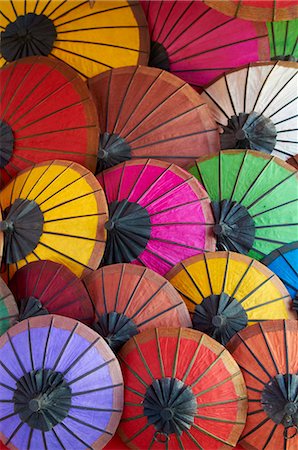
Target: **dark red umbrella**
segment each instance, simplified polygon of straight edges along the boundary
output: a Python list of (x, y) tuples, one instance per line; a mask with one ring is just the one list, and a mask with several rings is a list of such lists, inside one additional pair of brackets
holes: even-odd
[(18, 270), (9, 282), (9, 286), (14, 295), (16, 300), (19, 305), (20, 313), (19, 320), (23, 320), (36, 315), (53, 314), (57, 314), (76, 319), (88, 324), (92, 323), (93, 315), (93, 308), (87, 292), (82, 281), (65, 266), (51, 261), (38, 261), (32, 262)]
[(0, 188), (20, 171), (37, 162), (56, 159), (64, 159), (73, 161), (81, 164), (93, 171), (95, 170), (96, 162), (98, 134), (98, 124), (96, 111), (91, 97), (86, 85), (77, 73), (67, 65), (62, 62), (42, 56), (36, 56), (22, 59), (7, 65), (0, 70), (0, 83), (1, 87), (0, 104)]

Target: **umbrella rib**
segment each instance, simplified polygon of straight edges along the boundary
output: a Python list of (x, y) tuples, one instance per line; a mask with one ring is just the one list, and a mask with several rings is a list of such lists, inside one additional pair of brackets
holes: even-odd
[[(208, 91), (209, 90), (203, 89), (203, 93), (206, 94), (215, 105), (222, 113), (226, 118), (228, 121), (230, 118), (229, 116), (225, 111), (219, 104), (211, 95)], [(214, 112), (211, 107), (210, 105), (210, 108), (213, 113)]]
[(4, 388), (13, 392), (15, 392), (15, 388), (12, 388), (12, 387), (1, 382), (0, 381), (0, 386), (4, 387)]
[[(255, 100), (254, 104), (252, 108), (252, 111), (254, 111), (256, 107), (258, 101), (262, 92), (267, 81), (274, 69), (277, 64), (277, 61), (276, 63), (272, 65), (272, 67), (262, 83), (262, 84), (259, 88), (259, 90)], [(253, 120), (253, 121), (250, 125), (251, 126), (254, 122), (256, 120)], [(247, 83), (245, 87), (247, 91)], [(261, 114), (263, 114), (262, 112)], [(247, 92), (246, 93), (247, 95)]]
[(204, 450), (204, 449), (195, 438), (190, 432), (189, 430), (184, 430), (184, 431), (191, 440), (195, 443), (196, 447), (200, 450)]
[(44, 431), (42, 431), (42, 437), (44, 448), (46, 450), (48, 450), (48, 448), (46, 440), (46, 436)]
[[(241, 304), (254, 294), (267, 283), (272, 280), (275, 276), (275, 274), (272, 274), (271, 276), (267, 278), (258, 285), (253, 289), (246, 295), (240, 300), (237, 301)], [(253, 263), (254, 260), (251, 261), (252, 264), (249, 265), (249, 269), (252, 267)]]
[(280, 244), (283, 245), (289, 243), (284, 241), (279, 241), (265, 238), (259, 237), (255, 237), (255, 240), (263, 241), (272, 243), (276, 244)]
[(219, 442), (226, 444), (232, 447), (233, 445), (227, 441), (209, 432), (195, 423), (192, 424), (193, 428), (194, 428)]
[[(287, 376), (289, 373), (289, 359), (288, 352), (287, 337), (287, 333), (286, 322), (287, 321), (283, 320), (283, 328), (284, 340), (285, 354), (286, 370)], [(289, 393), (289, 385), (288, 387), (288, 395)]]
[(265, 172), (270, 165), (273, 164), (274, 160), (274, 158), (272, 155), (270, 158), (261, 170), (257, 175), (248, 188), (245, 192), (242, 197), (238, 202), (240, 204), (242, 204), (247, 195), (249, 194), (261, 177)]
[[(194, 0), (190, 2), (186, 8), (182, 13), (176, 20), (172, 26), (171, 26), (163, 40), (161, 42), (163, 45), (165, 42), (172, 33), (179, 22), (186, 13), (195, 2)], [(176, 4), (180, 5), (179, 4), (179, 2), (175, 2), (175, 4), (173, 5), (173, 9)], [(174, 41), (170, 42), (170, 44), (166, 46), (168, 48)], [(164, 25), (167, 23), (165, 19), (164, 24)]]
[(181, 302), (174, 305), (156, 314), (150, 318), (138, 324), (138, 323), (136, 324), (139, 329), (142, 325), (143, 326), (151, 321), (156, 319), (157, 317), (161, 316), (174, 309), (179, 307), (179, 306), (184, 304), (184, 302), (182, 300)]
[[(170, 188), (171, 189), (166, 190), (160, 195), (156, 197), (148, 203), (141, 205), (145, 208), (147, 208), (161, 199), (170, 193), (172, 193), (179, 189), (183, 186), (187, 184), (192, 180), (193, 180), (193, 176), (189, 174), (189, 178), (185, 179), (184, 179), (175, 186)], [(152, 186), (154, 186), (156, 181), (158, 181), (165, 172), (170, 171), (170, 170), (173, 165), (172, 163), (161, 175), (154, 183), (152, 183), (150, 187), (146, 193), (146, 195), (150, 189), (151, 191)], [(139, 200), (143, 199), (145, 193), (143, 193)]]
[(271, 440), (278, 426), (279, 425), (275, 423), (273, 426), (273, 427), (263, 447), (264, 450), (265, 450), (267, 446)]
[(24, 422), (20, 421), (16, 428), (13, 431), (10, 435), (9, 437), (5, 443), (5, 445), (8, 445), (16, 434), (17, 434), (20, 429), (24, 424)]
[(0, 13), (9, 23), (13, 23), (12, 22), (1, 10)]
[(216, 422), (225, 423), (229, 424), (242, 425), (246, 423), (242, 421), (236, 421), (225, 419), (214, 417), (212, 417), (201, 415), (196, 414), (195, 417), (199, 419), (215, 421)]
[(55, 430), (55, 427), (53, 427), (52, 430), (53, 433), (60, 445), (63, 450), (67, 450), (66, 449), (63, 444)]
[[(61, 19), (60, 18), (68, 15), (82, 6), (84, 6), (87, 2), (88, 1), (84, 1), (73, 7), (71, 7), (66, 11), (64, 11), (61, 15), (54, 18), (50, 20), (55, 21), (59, 19)], [(48, 15), (48, 17), (52, 17), (50, 16), (59, 8), (57, 7)], [(62, 2), (67, 4), (65, 6), (68, 4), (66, 2)], [(57, 27), (57, 25), (54, 26)], [(78, 17), (81, 18), (83, 17)], [(94, 14), (93, 12), (92, 14)]]
[(264, 210), (256, 214), (250, 216), (253, 218), (254, 218), (261, 215), (273, 210), (287, 205), (293, 203), (297, 201), (296, 197), (295, 199), (289, 201), (273, 207), (266, 210)]
[[(175, 121), (177, 119), (179, 119), (184, 116), (188, 115), (188, 114), (200, 109), (200, 108), (205, 106), (206, 104), (204, 103), (199, 105), (195, 106), (190, 109), (179, 114), (163, 122), (159, 122), (158, 125), (143, 133), (138, 136), (130, 141), (127, 141), (130, 145), (141, 139), (149, 134), (150, 134), (163, 126)], [(203, 131), (197, 132), (197, 134), (204, 133), (205, 131), (204, 129)]]
[[(52, 167), (55, 161), (51, 161), (48, 166), (44, 166), (44, 170), (34, 182), (25, 197), (27, 200), (33, 190), (47, 173)], [(22, 195), (26, 185), (28, 181), (35, 166), (34, 164), (32, 167), (30, 167), (27, 175), (25, 180), (22, 185), (21, 189), (17, 196), (18, 196), (20, 199)], [(39, 194), (32, 200), (36, 200), (40, 194)], [(12, 195), (11, 196), (10, 203), (12, 203)], [(67, 168), (66, 168), (62, 171), (64, 172)], [(11, 195), (13, 193), (14, 192), (12, 191)], [(52, 182), (51, 180), (50, 185)], [(16, 177), (15, 180), (17, 179)]]
[(198, 344), (196, 349), (188, 366), (182, 378), (182, 382), (185, 383), (188, 376), (194, 364), (202, 345), (205, 334), (202, 333)]
[[(175, 69), (177, 70), (171, 69), (171, 73), (189, 73), (194, 72), (213, 71), (217, 71), (221, 70), (228, 71), (234, 69), (234, 67), (212, 67), (214, 68), (209, 68), (183, 69)], [(192, 82), (191, 85), (197, 86), (202, 88), (204, 91), (204, 87), (195, 83), (196, 82)]]
[(62, 51), (63, 52), (74, 55), (86, 60), (96, 63), (108, 68), (109, 69), (113, 69), (113, 67), (100, 61), (96, 60), (93, 58), (88, 57), (72, 51), (66, 49), (61, 47), (57, 47), (54, 45), (53, 44), (53, 49)]
[[(162, 354), (159, 339), (159, 333), (158, 328), (155, 328), (154, 331), (155, 335), (155, 339), (157, 347), (158, 359), (162, 376), (163, 379), (165, 376), (164, 364), (163, 363)], [(143, 324), (139, 325), (140, 326)]]
[(93, 450), (93, 448), (83, 440), (76, 435), (72, 430), (65, 425), (65, 423), (61, 422), (60, 421), (60, 426), (61, 426), (70, 434), (78, 441), (84, 445), (87, 448), (91, 450)]
[(173, 361), (172, 372), (172, 378), (176, 378), (177, 367), (178, 361), (178, 357), (180, 348), (181, 336), (182, 332), (182, 328), (179, 328), (177, 340), (175, 352)]
[[(152, 250), (151, 250), (147, 247), (146, 246), (145, 251), (151, 254), (157, 258), (164, 262), (171, 267), (174, 267), (175, 264), (171, 262), (165, 258), (161, 256), (157, 253)], [(141, 258), (142, 257), (139, 257), (141, 262), (143, 263), (141, 264), (144, 264)]]
[(260, 428), (266, 423), (270, 420), (272, 420), (268, 417), (265, 418), (265, 419), (252, 429), (247, 433), (246, 434), (241, 436), (241, 440), (243, 440), (248, 437), (248, 436), (252, 434)]
[(298, 99), (298, 97), (295, 97), (287, 103), (285, 104), (273, 113), (267, 117), (271, 119), (274, 115), (278, 113), (285, 108)]
[(191, 281), (201, 297), (202, 297), (202, 300), (205, 297), (203, 293), (199, 287), (197, 283), (193, 277), (188, 270), (186, 265), (182, 262), (180, 263), (184, 270), (187, 274)]
[(203, 254), (203, 255), (205, 266), (207, 276), (209, 287), (211, 294), (212, 295), (214, 294), (211, 280), (208, 264), (208, 262), (205, 254)]
[(204, 394), (208, 393), (214, 389), (215, 389), (224, 384), (232, 380), (236, 377), (240, 377), (238, 376), (242, 373), (239, 371), (238, 371), (233, 374), (217, 383), (204, 390), (201, 391), (197, 394), (195, 394), (196, 399), (197, 398)]
[[(26, 277), (26, 287), (25, 285), (26, 293), (26, 297), (32, 295), (34, 298), (36, 294), (36, 289), (37, 289), (40, 282), (40, 280), (44, 273), (44, 271), (46, 267), (46, 262), (43, 262), (41, 268), (41, 270), (39, 271), (37, 279), (34, 285), (34, 287), (32, 293), (30, 292), (28, 292), (29, 282), (29, 278), (30, 272), (31, 271), (27, 270)], [(55, 280), (55, 276), (56, 276), (55, 274), (54, 278)], [(42, 296), (44, 293), (43, 291)], [(61, 270), (57, 271), (59, 272)], [(62, 268), (58, 268), (60, 269)], [(47, 291), (47, 288), (46, 289)]]
[(133, 336), (132, 338), (134, 342), (136, 348), (139, 356), (148, 374), (154, 382), (155, 379), (149, 367), (139, 346), (136, 338)]
[(274, 56), (277, 56), (276, 44), (275, 37), (273, 22), (269, 22), (270, 27), (271, 31), (270, 29), (272, 36), (272, 40), (273, 46)]
[[(64, 0), (64, 1), (54, 8), (54, 10), (52, 10), (50, 14), (47, 14), (48, 19), (57, 9), (58, 9), (63, 5), (65, 4), (67, 0)], [(49, 0), (40, 13), (40, 14), (44, 14), (45, 11), (48, 7), (52, 0)], [(40, 0), (36, 0), (36, 6), (35, 4), (34, 12), (36, 11), (38, 4)]]
[[(140, 429), (132, 436), (129, 439), (125, 440), (125, 444), (132, 441), (134, 439), (144, 432), (150, 425), (149, 423), (145, 423), (147, 424)], [(145, 417), (142, 415), (140, 416), (135, 416), (136, 419), (141, 417)], [(134, 419), (133, 416), (132, 419)]]
[(226, 350), (224, 347), (223, 349), (221, 349), (219, 353), (216, 357), (214, 361), (202, 372), (190, 386), (190, 388), (192, 388), (201, 381), (202, 378), (205, 377), (214, 366), (221, 358), (223, 354)]
[(29, 434), (27, 443), (27, 447), (25, 448), (30, 449), (31, 445), (32, 437), (34, 429), (32, 428), (31, 427)]
[[(87, 77), (87, 75), (82, 72), (77, 68), (72, 65), (70, 61), (68, 64), (68, 65), (79, 74), (84, 78), (86, 79)], [(51, 57), (52, 57), (60, 61), (61, 62), (65, 63), (65, 61), (57, 56), (53, 53), (51, 53)]]
[(87, 422), (81, 420), (73, 416), (68, 414), (68, 418), (81, 424), (97, 431), (107, 434), (111, 436), (114, 434), (106, 430), (95, 426)]
[[(170, 245), (174, 245), (179, 247), (191, 249), (201, 251), (199, 252), (204, 252), (205, 250), (205, 249), (198, 247), (191, 246), (181, 243), (175, 241), (165, 240), (167, 239), (155, 238), (151, 237), (150, 240), (151, 241), (155, 241), (165, 243)], [(179, 225), (190, 225), (188, 224), (183, 223), (181, 224), (176, 224)], [(172, 225), (171, 223), (168, 225)]]
[[(88, 196), (96, 194), (98, 192), (102, 192), (102, 188), (101, 187), (98, 189), (96, 189), (91, 192), (72, 198), (66, 201), (56, 205), (46, 210), (42, 210), (43, 214), (45, 214), (48, 212), (65, 205), (70, 203)], [(63, 187), (63, 188), (58, 191), (57, 191), (45, 200), (42, 202), (41, 202), (39, 206), (44, 203), (50, 199), (52, 199), (56, 194), (61, 193), (62, 190), (68, 187), (72, 184), (75, 184), (73, 183), (72, 183), (68, 185)], [(75, 181), (80, 181), (80, 180), (85, 177), (82, 177), (78, 179)], [(88, 175), (90, 174), (86, 174), (86, 176)]]
[(114, 311), (117, 311), (118, 305), (118, 301), (120, 297), (120, 293), (122, 286), (124, 274), (126, 266), (122, 264), (120, 277), (119, 281), (116, 294), (114, 306)]
[(19, 356), (12, 342), (11, 336), (10, 335), (8, 330), (6, 333), (6, 334), (8, 338), (9, 342), (15, 356), (20, 367), (24, 374), (27, 372)]
[(258, 308), (265, 306), (269, 304), (275, 303), (275, 302), (283, 300), (286, 298), (289, 298), (289, 294), (287, 295), (286, 295), (282, 297), (265, 302), (266, 303), (259, 304), (250, 308), (245, 309), (246, 312), (257, 309)]
[[(237, 112), (235, 108), (235, 107), (231, 93), (229, 86), (227, 77), (225, 73), (223, 74), (225, 75), (223, 75), (226, 87), (226, 88), (230, 102), (231, 105), (233, 110), (235, 116), (236, 115), (237, 117)], [(220, 152), (219, 159), (221, 154)]]
[(78, 381), (92, 374), (98, 370), (100, 370), (104, 367), (111, 363), (111, 362), (115, 361), (115, 358), (113, 358), (109, 360), (104, 362), (104, 363), (94, 368), (89, 371), (84, 373), (84, 374), (77, 377), (70, 381), (68, 381), (69, 386), (70, 385), (77, 382)]
[(86, 410), (102, 412), (117, 412), (122, 413), (122, 409), (106, 408), (96, 408), (87, 406), (75, 405), (71, 405), (71, 408), (82, 410)]
[[(150, 214), (150, 217), (153, 217), (157, 215), (162, 214), (166, 212), (178, 209), (178, 208), (193, 204), (195, 204), (199, 201), (197, 200), (202, 201), (209, 200), (209, 198), (207, 197), (202, 197), (202, 198), (186, 202), (169, 207)], [(151, 226), (153, 225), (155, 224), (151, 224)]]
[(6, 320), (14, 318), (17, 318), (18, 316), (18, 314), (16, 314), (12, 315), (4, 316), (0, 318), (0, 322)]
[[(137, 379), (146, 389), (150, 386), (132, 369), (132, 368), (121, 356), (121, 355), (118, 354), (118, 358), (125, 364), (128, 369)], [(1, 360), (0, 363), (1, 365)]]
[(134, 153), (137, 150), (163, 143), (168, 142), (175, 140), (183, 139), (188, 137), (195, 136), (206, 133), (213, 132), (218, 132), (218, 129), (216, 128), (212, 128), (214, 129), (209, 129), (201, 131), (190, 133), (178, 136), (161, 139), (160, 140), (138, 146), (133, 148)]
[(46, 358), (48, 351), (48, 346), (51, 332), (53, 328), (53, 324), (54, 318), (52, 315), (51, 319), (50, 326), (49, 325), (47, 336), (45, 345), (44, 350), (43, 358), (42, 363), (42, 369), (46, 368), (45, 367), (45, 364)]
[[(125, 386), (125, 390), (126, 389), (135, 394), (144, 399), (145, 397), (142, 393), (128, 386)], [(155, 329), (156, 331), (158, 330), (156, 329)]]
[[(95, 12), (93, 12), (89, 14), (85, 14), (84, 16), (80, 16), (76, 18), (63, 23), (58, 24), (54, 24), (56, 28), (57, 28), (64, 25), (75, 22), (75, 21), (91, 17), (92, 16), (112, 11), (121, 9), (130, 8), (136, 6), (138, 6), (138, 3), (130, 3), (130, 4), (122, 6), (116, 7), (111, 8)], [(59, 16), (55, 18), (52, 19), (52, 21), (57, 21), (57, 20), (73, 11), (73, 10), (86, 3), (87, 2), (84, 2), (79, 5), (65, 12)]]
[(240, 397), (232, 399), (220, 401), (215, 402), (203, 403), (198, 404), (198, 409), (207, 407), (211, 406), (212, 407), (214, 406), (228, 404), (242, 401), (246, 401), (247, 399), (247, 397), (246, 396)]
[(159, 7), (156, 13), (155, 19), (153, 23), (153, 26), (150, 32), (150, 37), (153, 37), (157, 21), (158, 17), (159, 16), (162, 5), (162, 2), (160, 2), (159, 5)]
[(132, 320), (135, 319), (135, 318), (148, 304), (149, 303), (157, 296), (162, 289), (166, 286), (168, 282), (166, 281), (164, 281), (164, 283), (160, 285), (156, 291), (138, 308), (131, 317)]
[(91, 217), (102, 216), (106, 216), (106, 215), (105, 211), (104, 213), (98, 213), (83, 215), (67, 217), (68, 218), (60, 218), (48, 220), (45, 220), (44, 223), (49, 223), (56, 222), (64, 220), (78, 219), (83, 218)]
[(76, 40), (58, 39), (57, 38), (55, 42), (65, 42), (78, 43), (87, 44), (98, 45), (106, 47), (110, 47), (119, 49), (123, 49), (133, 51), (139, 53), (143, 53), (147, 54), (149, 52), (139, 49), (131, 48), (118, 45), (111, 44), (99, 42), (86, 41)]
[(261, 361), (253, 352), (249, 347), (243, 338), (238, 334), (238, 336), (242, 343), (248, 351), (252, 356), (253, 358), (257, 363), (263, 371), (267, 376), (269, 380), (271, 379), (271, 375), (270, 374), (266, 368), (262, 363)]
[(18, 137), (15, 137), (15, 141), (20, 140), (36, 137), (42, 136), (50, 134), (58, 133), (83, 129), (95, 128), (97, 126), (95, 125), (83, 125), (85, 126), (80, 126), (67, 128), (56, 130), (45, 131), (40, 133), (36, 133), (31, 135)]
[(258, 226), (255, 226), (256, 229), (273, 228), (274, 226), (274, 228), (278, 227), (291, 226), (297, 226), (298, 224), (298, 223), (283, 223), (281, 224), (274, 224)]
[(79, 325), (79, 322), (77, 322), (73, 328), (68, 336), (68, 337), (58, 355), (54, 364), (53, 365), (52, 370), (55, 371), (69, 343), (77, 329)]
[(76, 29), (67, 30), (63, 31), (59, 31), (59, 35), (64, 34), (78, 32), (96, 30), (115, 29), (132, 29), (147, 28), (146, 25), (121, 25), (117, 26), (110, 26), (96, 27), (92, 27)]
[(146, 267), (143, 271), (143, 272), (133, 289), (128, 300), (124, 309), (123, 310), (123, 314), (125, 315), (127, 310), (129, 307), (133, 299), (135, 294), (144, 278), (145, 275), (147, 271)]
[(99, 342), (102, 338), (103, 337), (99, 336), (74, 360), (63, 373), (63, 376), (65, 376), (78, 362), (80, 360)]
[(74, 235), (58, 232), (43, 231), (43, 234), (45, 234), (57, 236), (61, 236), (68, 237), (72, 238), (85, 240), (90, 241), (104, 243), (105, 241), (106, 240), (94, 239), (96, 238), (91, 238), (84, 236), (80, 236)]
[[(146, 190), (142, 192), (140, 196), (137, 198), (136, 202), (138, 202), (138, 203), (153, 189), (168, 172), (172, 169), (173, 165), (174, 164), (170, 164), (167, 168), (164, 168), (160, 175), (156, 178)], [(143, 171), (142, 171), (140, 177), (143, 173)], [(148, 160), (146, 164), (146, 165), (148, 164)], [(148, 206), (147, 204), (146, 206)]]
[(32, 344), (31, 335), (30, 321), (28, 319), (27, 323), (28, 337), (28, 342), (30, 358), (32, 370), (32, 372), (35, 368), (33, 356)]
[(112, 385), (104, 386), (97, 388), (84, 391), (76, 392), (72, 392), (72, 397), (77, 396), (84, 395), (88, 394), (105, 390), (112, 389), (118, 387), (123, 386), (123, 383), (119, 383)]

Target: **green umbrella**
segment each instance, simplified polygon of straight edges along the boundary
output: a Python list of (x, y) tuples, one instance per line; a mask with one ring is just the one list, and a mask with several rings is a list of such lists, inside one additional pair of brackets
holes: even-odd
[(272, 60), (281, 60), (298, 61), (298, 19), (293, 20), (276, 22), (268, 22), (267, 25), (268, 32), (270, 44), (270, 54)]
[(215, 221), (213, 228), (217, 238), (217, 249), (234, 251), (248, 255), (259, 260), (273, 250), (297, 239), (298, 228), (297, 205), (298, 194), (297, 171), (293, 167), (278, 158), (257, 151), (247, 150), (225, 150), (216, 155), (199, 159), (190, 171), (203, 185), (212, 201), (212, 205)]

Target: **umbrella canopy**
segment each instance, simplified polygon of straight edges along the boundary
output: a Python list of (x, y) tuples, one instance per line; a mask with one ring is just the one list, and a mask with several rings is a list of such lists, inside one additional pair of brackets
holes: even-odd
[(294, 307), (298, 312), (298, 242), (296, 241), (278, 248), (272, 252), (262, 260), (262, 263), (269, 267), (272, 271), (278, 275), (285, 285), (293, 300)]
[(126, 67), (113, 70), (95, 77), (88, 81), (89, 86), (97, 107), (101, 131), (98, 155), (97, 172), (132, 158), (147, 158), (151, 157), (176, 163), (182, 166), (188, 165), (193, 162), (197, 155), (213, 153), (220, 149), (217, 125), (211, 117), (208, 106), (192, 88), (180, 79), (169, 73), (159, 69), (146, 67)]
[(203, 0), (207, 5), (220, 11), (227, 15), (255, 21), (283, 21), (292, 19), (298, 17), (298, 0), (224, 0), (226, 1), (218, 0)]
[(18, 308), (12, 293), (0, 276), (0, 336), (16, 323), (18, 318)]
[(215, 241), (212, 231), (213, 218), (210, 203), (208, 196), (197, 180), (178, 166), (155, 160), (135, 160), (120, 164), (101, 173), (98, 178), (106, 194), (109, 206), (109, 220), (105, 225), (108, 232), (106, 249), (103, 260), (103, 265), (125, 262), (130, 262), (140, 265), (144, 265), (162, 275), (169, 271), (175, 264), (188, 257), (207, 250), (212, 251), (215, 247)]
[(10, 282), (9, 286), (19, 306), (20, 313), (19, 320), (23, 320), (34, 316), (48, 314), (57, 314), (79, 320), (87, 324), (91, 324), (93, 317), (93, 309), (87, 292), (82, 281), (65, 266), (51, 261), (35, 261), (24, 266), (15, 273)]
[(203, 86), (227, 70), (255, 61), (269, 59), (270, 53), (266, 24), (251, 22), (235, 18), (231, 18), (205, 5), (202, 0), (173, 1), (175, 0), (149, 1), (140, 0), (147, 18), (151, 40), (151, 49), (149, 65), (169, 70), (194, 86)]
[(128, 264), (116, 264), (101, 268), (87, 276), (84, 281), (95, 309), (93, 328), (102, 336), (103, 336), (114, 351), (118, 351), (123, 344), (132, 336), (150, 327), (171, 326), (191, 327), (190, 317), (185, 304), (181, 297), (169, 282), (159, 275), (148, 269)]
[(0, 435), (3, 442), (15, 449), (44, 449), (87, 448), (102, 449), (114, 434), (121, 416), (123, 403), (123, 381), (118, 361), (104, 340), (84, 324), (68, 318), (52, 315), (48, 315), (27, 319), (14, 326), (0, 338), (0, 356), (1, 360), (0, 375), (1, 380), (0, 391), (1, 408), (0, 413)]
[(104, 224), (107, 219), (107, 205), (104, 193), (100, 185), (92, 173), (87, 169), (76, 163), (57, 160), (38, 164), (19, 173), (0, 193), (0, 205), (3, 212), (3, 219), (0, 223), (0, 228), (5, 234), (4, 261), (7, 265), (9, 279), (17, 269), (30, 262), (48, 259), (65, 265), (77, 275), (82, 276), (97, 268), (104, 251), (106, 235)]
[(289, 243), (297, 239), (297, 217), (296, 210), (298, 189), (297, 184), (297, 171), (291, 166), (278, 158), (257, 151), (233, 150), (229, 151), (223, 151), (217, 156), (200, 159), (190, 171), (202, 182), (212, 201), (212, 206), (215, 219), (214, 233), (217, 237), (217, 249), (222, 250), (229, 250), (247, 254), (256, 259), (260, 259), (282, 245)]
[(16, 63), (9, 64), (0, 70), (0, 83), (2, 87), (0, 99), (0, 133), (3, 138), (0, 150), (0, 186), (4, 186), (19, 171), (37, 162), (56, 158), (73, 160), (85, 166), (94, 172), (96, 165), (97, 144), (99, 131), (96, 111), (89, 90), (77, 73), (64, 63), (43, 56), (20, 59)]
[(249, 325), (266, 320), (296, 318), (296, 314), (290, 309), (292, 303), (288, 292), (277, 276), (275, 275), (262, 264), (246, 256), (231, 252), (211, 252), (204, 255), (196, 255), (180, 263), (165, 276), (183, 297), (192, 316), (193, 327), (208, 334), (225, 346), (235, 333)]
[(271, 59), (276, 60), (281, 60), (298, 61), (298, 19), (294, 19), (296, 20), (292, 20), (277, 22), (271, 22), (267, 23), (268, 33), (269, 31), (270, 47), (270, 51)]
[(228, 352), (218, 343), (208, 336), (198, 331), (182, 328), (158, 328), (148, 330), (132, 338), (122, 349), (119, 355), (125, 387), (123, 416), (118, 429), (119, 436), (130, 448), (137, 449), (149, 448), (154, 449), (222, 449), (235, 446), (245, 424), (246, 414), (246, 388), (239, 368)]
[(21, 0), (16, 2), (4, 2), (1, 9), (0, 23), (1, 35), (1, 52), (0, 65), (23, 57), (41, 55), (49, 55), (55, 59), (63, 60), (84, 77), (90, 77), (109, 69), (126, 65), (147, 64), (149, 53), (149, 38), (145, 16), (139, 3), (121, 0), (109, 1), (95, 1), (92, 10), (87, 1), (71, 0), (73, 1), (58, 0), (43, 2), (37, 0), (31, 1)]
[(261, 151), (285, 159), (298, 153), (298, 142), (297, 119), (298, 101), (296, 93), (298, 67), (298, 63), (278, 61), (277, 62), (255, 63), (228, 73), (218, 79), (206, 88), (202, 95), (210, 106), (215, 119), (222, 128), (222, 133), (220, 137), (222, 149), (247, 148)]
[(297, 450), (298, 440), (297, 428), (298, 424), (298, 357), (298, 321), (294, 320), (270, 321), (255, 325), (243, 330), (233, 337), (227, 348), (240, 366), (246, 383), (248, 396), (248, 412), (246, 424), (239, 443), (246, 449), (257, 450), (261, 448), (269, 450), (283, 449), (288, 450)]

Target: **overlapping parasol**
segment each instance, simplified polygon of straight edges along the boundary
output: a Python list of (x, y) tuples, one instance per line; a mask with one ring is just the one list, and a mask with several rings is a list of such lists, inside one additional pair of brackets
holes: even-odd
[(296, 93), (298, 68), (298, 64), (293, 62), (277, 61), (278, 62), (255, 63), (229, 72), (215, 81), (205, 89), (202, 95), (206, 100), (212, 111), (215, 119), (222, 128), (221, 149), (246, 148), (258, 150), (278, 156), (283, 159), (287, 158), (298, 153), (298, 140), (297, 117), (298, 101)]
[(208, 336), (195, 330), (172, 328), (158, 328), (145, 331), (125, 344), (119, 355), (125, 388), (123, 415), (118, 430), (120, 437), (130, 448), (137, 449), (196, 449), (221, 449), (235, 446), (243, 429), (246, 417), (246, 390), (240, 369), (227, 351), (219, 344)]
[(249, 325), (266, 320), (296, 318), (296, 314), (291, 309), (291, 300), (288, 291), (276, 276), (262, 264), (246, 256), (231, 252), (211, 252), (207, 254), (194, 256), (180, 263), (165, 276), (183, 297), (192, 316), (193, 327), (208, 334), (225, 346), (235, 333)]
[(3, 217), (0, 228), (4, 234), (4, 261), (7, 265), (9, 279), (17, 269), (30, 262), (45, 259), (64, 264), (78, 276), (85, 275), (96, 268), (104, 252), (106, 235), (104, 224), (107, 219), (107, 205), (104, 193), (100, 185), (92, 173), (87, 169), (73, 162), (58, 160), (38, 164), (19, 173), (0, 193), (0, 201)]
[(97, 172), (110, 167), (118, 163), (134, 158), (157, 158), (183, 166), (191, 164), (197, 156), (216, 152), (219, 148), (218, 128), (210, 114), (209, 109), (200, 96), (187, 84), (177, 77), (159, 69), (146, 67), (126, 67), (113, 70), (95, 77), (88, 81), (89, 86), (97, 107), (101, 131), (98, 157)]
[(144, 265), (162, 275), (169, 271), (178, 262), (192, 255), (208, 250), (213, 251), (216, 243), (211, 230), (213, 220), (209, 197), (196, 179), (178, 166), (155, 160), (134, 160), (120, 164), (99, 174), (98, 178), (105, 192), (109, 206), (109, 221), (104, 225), (108, 231), (107, 243), (103, 261), (104, 265), (122, 262), (130, 262), (140, 265)]
[(276, 60), (286, 60), (293, 61), (297, 62), (298, 54), (298, 19), (290, 20), (278, 22), (271, 22), (267, 23), (268, 32), (269, 32), (270, 47), (270, 51), (271, 59)]
[(212, 205), (215, 221), (214, 232), (217, 238), (217, 249), (222, 250), (229, 250), (247, 254), (253, 258), (260, 259), (278, 247), (296, 240), (298, 227), (296, 210), (297, 202), (297, 171), (291, 166), (280, 159), (257, 151), (232, 150), (221, 151), (219, 155), (200, 159), (190, 171), (202, 182), (212, 201)]
[(270, 59), (270, 52), (266, 24), (247, 21), (236, 18), (231, 18), (205, 5), (202, 0), (186, 1), (164, 0), (160, 1), (140, 0), (147, 18), (151, 40), (151, 48), (149, 65), (169, 70), (194, 86), (202, 86), (208, 83), (221, 74), (228, 70), (251, 62)]
[(65, 266), (51, 261), (36, 261), (28, 264), (17, 271), (10, 281), (9, 286), (19, 306), (20, 313), (19, 320), (23, 320), (35, 316), (47, 314), (57, 314), (79, 320), (87, 324), (91, 324), (93, 317), (93, 309), (87, 292), (82, 281)]
[(298, 321), (292, 320), (270, 321), (255, 325), (244, 330), (235, 335), (228, 345), (228, 349), (241, 368), (247, 388), (248, 398), (248, 414), (246, 424), (239, 443), (246, 449), (256, 450), (263, 448), (270, 450), (282, 449), (287, 450), (293, 450), (297, 448), (298, 442), (298, 374), (298, 360), (297, 356), (298, 332)]
[(203, 0), (207, 5), (220, 11), (223, 13), (233, 17), (239, 17), (255, 21), (281, 21), (290, 20), (298, 17), (298, 0), (219, 0)]
[(180, 296), (167, 280), (149, 269), (128, 264), (117, 264), (101, 268), (87, 276), (84, 281), (95, 309), (93, 328), (105, 339), (115, 352), (131, 337), (148, 328), (157, 327), (175, 326), (190, 327), (191, 323), (190, 317), (185, 304)]
[(262, 260), (262, 263), (269, 267), (283, 282), (288, 290), (293, 300), (294, 307), (298, 312), (298, 246), (298, 242), (296, 241), (278, 248), (272, 252)]
[(0, 98), (0, 132), (2, 140), (0, 150), (0, 187), (4, 185), (21, 170), (37, 162), (58, 158), (72, 160), (85, 166), (94, 172), (96, 165), (97, 145), (99, 132), (96, 110), (87, 87), (76, 72), (62, 62), (41, 56), (36, 56), (19, 60), (2, 68), (0, 74), (1, 93)]
[(18, 308), (12, 293), (0, 276), (0, 336), (16, 323), (18, 318)]
[(91, 10), (87, 1), (74, 0), (70, 1), (60, 0), (50, 0), (46, 2), (21, 0), (16, 2), (3, 2), (0, 15), (1, 45), (0, 65), (23, 57), (37, 55), (49, 55), (55, 59), (62, 60), (68, 64), (84, 77), (90, 77), (109, 69), (126, 65), (147, 64), (149, 53), (149, 38), (146, 21), (141, 7), (138, 2), (121, 0), (107, 1), (95, 1)]
[(110, 440), (116, 429), (121, 415), (123, 403), (123, 382), (120, 368), (117, 360), (105, 341), (92, 330), (78, 321), (54, 315), (47, 315), (24, 320), (4, 334), (0, 340), (0, 356), (1, 360), (0, 375), (1, 379), (0, 392), (1, 405), (0, 414), (0, 438), (6, 444), (14, 448), (41, 449), (89, 448), (100, 449)]

